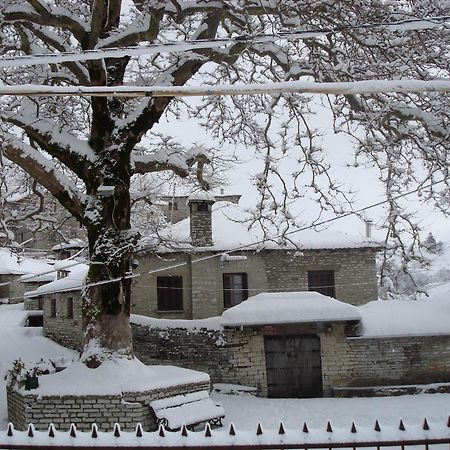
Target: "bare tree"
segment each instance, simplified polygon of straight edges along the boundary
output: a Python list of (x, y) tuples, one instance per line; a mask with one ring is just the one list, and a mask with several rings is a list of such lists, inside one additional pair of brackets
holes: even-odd
[[(319, 82), (402, 79), (430, 80), (449, 76), (449, 32), (442, 17), (448, 16), (450, 4), (443, 0), (398, 1), (365, 0), (336, 2), (312, 0), (228, 0), (220, 1), (136, 0), (128, 9), (122, 0), (1, 0), (1, 50), (5, 56), (59, 53), (173, 42), (233, 38), (227, 43), (180, 52), (161, 47), (161, 52), (146, 58), (116, 57), (85, 61), (48, 62), (34, 67), (3, 68), (0, 75), (3, 83), (73, 86), (167, 85), (171, 86), (312, 79)], [(296, 221), (290, 212), (290, 203), (305, 196), (316, 199), (320, 207), (341, 213), (351, 200), (330, 174), (317, 132), (311, 124), (310, 97), (295, 94), (206, 98), (198, 105), (167, 97), (132, 99), (97, 97), (88, 99), (52, 97), (25, 98), (2, 97), (1, 114), (2, 155), (20, 166), (55, 197), (87, 230), (90, 256), (89, 287), (84, 293), (84, 358), (91, 367), (110, 356), (132, 357), (130, 325), (130, 263), (139, 235), (130, 225), (130, 184), (134, 175), (156, 172), (170, 172), (181, 178), (192, 177), (206, 189), (209, 181), (204, 174), (211, 157), (204, 148), (186, 148), (182, 143), (158, 148), (149, 145), (156, 139), (151, 134), (164, 114), (176, 122), (187, 115), (198, 120), (218, 142), (232, 142), (255, 147), (264, 154), (264, 168), (255, 178), (261, 195), (255, 219), (261, 219), (264, 210), (273, 219), (281, 214), (286, 218), (284, 232)], [(376, 94), (333, 96), (327, 99), (334, 116), (336, 131), (349, 133), (359, 139), (354, 162), (378, 167), (390, 200), (389, 229), (392, 235), (406, 216), (401, 210), (395, 195), (410, 186), (422, 186), (421, 194), (444, 210), (448, 204), (448, 166), (449, 98), (441, 94)], [(278, 164), (286, 154), (294, 155), (297, 163), (289, 178), (282, 176)], [(277, 33), (303, 31), (319, 31), (302, 38), (277, 38)], [(259, 35), (274, 35), (273, 42), (250, 39)]]

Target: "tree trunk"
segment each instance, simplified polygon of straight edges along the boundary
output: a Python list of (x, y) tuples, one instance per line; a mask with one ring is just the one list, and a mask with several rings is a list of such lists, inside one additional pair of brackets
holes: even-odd
[(83, 353), (82, 358), (89, 367), (97, 367), (105, 359), (121, 357), (133, 358), (131, 328), (129, 323), (131, 299), (131, 264), (133, 252), (139, 236), (137, 232), (133, 232), (130, 226), (129, 163), (113, 157), (115, 153), (111, 152), (108, 163), (105, 160), (103, 167), (107, 166), (108, 180), (103, 180), (102, 186), (109, 186), (112, 192), (104, 193), (99, 189), (98, 180), (92, 191), (91, 200), (86, 210), (90, 265), (86, 285), (82, 295), (83, 301)]

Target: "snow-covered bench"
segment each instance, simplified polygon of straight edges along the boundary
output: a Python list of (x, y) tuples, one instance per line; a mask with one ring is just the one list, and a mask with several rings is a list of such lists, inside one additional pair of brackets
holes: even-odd
[(222, 426), (221, 420), (225, 417), (225, 412), (222, 406), (215, 404), (211, 399), (208, 391), (200, 391), (196, 392), (170, 397), (150, 402), (150, 406), (153, 410), (156, 416), (158, 425), (161, 424), (166, 428), (170, 430), (175, 430), (181, 428), (183, 424), (188, 428), (192, 428), (199, 423), (207, 421), (213, 425)]

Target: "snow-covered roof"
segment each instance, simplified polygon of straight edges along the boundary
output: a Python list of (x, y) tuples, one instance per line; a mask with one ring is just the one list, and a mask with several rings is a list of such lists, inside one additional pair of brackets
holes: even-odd
[(77, 238), (73, 238), (75, 239), (71, 239), (67, 242), (62, 243), (58, 244), (53, 247), (52, 248), (53, 251), (57, 251), (67, 249), (72, 249), (83, 248), (86, 246), (86, 242), (84, 240)]
[(212, 203), (216, 201), (215, 197), (210, 193), (207, 191), (202, 191), (204, 190), (200, 191), (197, 191), (190, 194), (187, 199), (188, 202), (203, 201), (212, 202)]
[(361, 316), (357, 307), (323, 295), (318, 292), (302, 292), (262, 293), (249, 298), (245, 301), (225, 311), (222, 315), (222, 326), (252, 326), (278, 324), (323, 322), (360, 320)]
[(27, 292), (23, 295), (26, 297), (34, 297), (50, 293), (57, 292), (65, 292), (81, 290), (82, 286), (84, 285), (87, 274), (89, 268), (88, 264), (80, 263), (79, 264), (71, 267), (66, 270), (70, 271), (67, 277), (59, 279), (41, 286), (37, 290)]
[[(226, 251), (243, 247), (248, 250), (263, 249), (294, 249), (298, 248), (307, 250), (322, 249), (379, 248), (380, 244), (365, 237), (327, 230), (317, 231), (313, 229), (303, 230), (289, 236), (293, 242), (279, 242), (276, 230), (266, 230), (266, 239), (262, 230), (256, 225), (249, 229), (248, 225), (250, 216), (242, 207), (234, 203), (222, 201), (214, 203), (212, 211), (213, 245), (205, 248), (215, 251)], [(157, 249), (162, 252), (180, 250), (194, 250), (198, 248), (192, 246), (190, 236), (190, 219), (188, 218), (166, 228), (160, 233), (163, 238), (171, 242), (170, 248), (161, 246)]]
[(5, 249), (0, 249), (0, 274), (10, 274), (17, 275), (34, 274), (38, 274), (52, 270), (52, 266), (45, 261), (28, 258), (22, 256), (18, 257), (9, 251)]

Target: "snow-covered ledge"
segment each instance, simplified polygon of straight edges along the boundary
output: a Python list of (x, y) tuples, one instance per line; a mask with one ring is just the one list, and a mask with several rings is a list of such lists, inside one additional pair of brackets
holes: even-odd
[(116, 422), (125, 430), (134, 430), (137, 423), (141, 423), (145, 431), (156, 429), (155, 417), (149, 406), (151, 401), (176, 395), (210, 389), (209, 376), (205, 373), (172, 366), (147, 366), (136, 359), (132, 360), (121, 359), (117, 361), (105, 361), (98, 369), (90, 369), (80, 362), (75, 363), (60, 372), (39, 376), (39, 385), (36, 389), (26, 390), (19, 384), (7, 386), (8, 411), (9, 419), (14, 425), (16, 429), (25, 430), (31, 422), (38, 429), (46, 430), (51, 422), (59, 429), (66, 429), (74, 422), (79, 430), (90, 430), (93, 423), (97, 424), (100, 430), (111, 430)]

